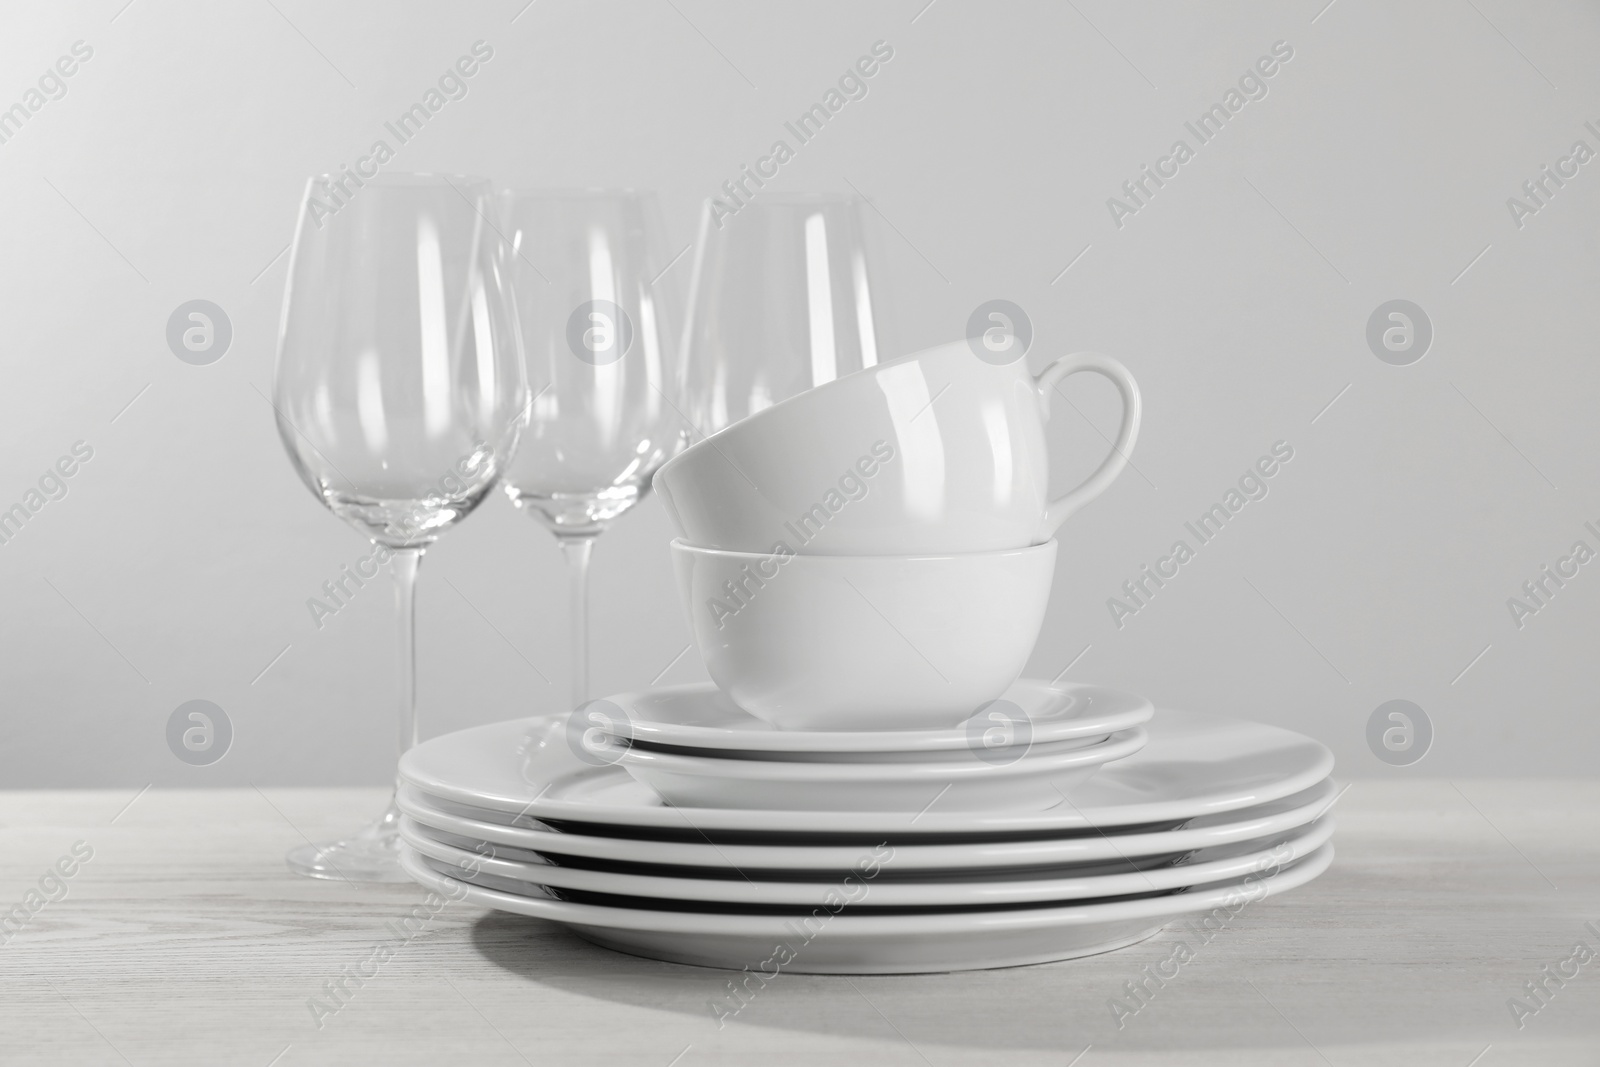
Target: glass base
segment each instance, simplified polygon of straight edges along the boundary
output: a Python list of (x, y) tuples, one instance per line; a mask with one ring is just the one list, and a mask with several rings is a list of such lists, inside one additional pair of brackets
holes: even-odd
[(291, 850), (286, 855), (287, 865), (293, 873), (306, 877), (356, 882), (403, 883), (413, 881), (399, 866), (399, 820), (401, 814), (392, 794), (388, 806), (380, 818), (344, 840), (323, 844), (307, 844)]

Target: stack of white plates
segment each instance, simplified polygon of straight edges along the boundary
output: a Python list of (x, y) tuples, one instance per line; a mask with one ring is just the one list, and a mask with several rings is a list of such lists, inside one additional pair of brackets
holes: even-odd
[[(638, 955), (700, 965), (809, 973), (900, 973), (1017, 965), (1086, 955), (1138, 942), (1181, 915), (1243, 905), (1312, 880), (1332, 862), (1332, 753), (1312, 739), (1273, 726), (1163, 710), (1141, 727), (1149, 706), (1106, 690), (1022, 682), (1006, 698), (1027, 708), (1033, 734), (1013, 760), (986, 739), (976, 760), (970, 730), (887, 734), (854, 734), (847, 750), (826, 734), (778, 732), (730, 712), (707, 686), (610, 699), (616, 714), (592, 726), (561, 716), (516, 720), (443, 735), (411, 750), (401, 761), (404, 866), (419, 882), (457, 899), (562, 923), (594, 943)], [(844, 801), (794, 811), (760, 801), (766, 788), (778, 796), (818, 796), (816, 778), (783, 778), (853, 767), (1021, 767), (1042, 757), (1023, 792), (1049, 782), (1056, 802), (970, 811), (945, 805), (968, 782), (960, 775), (913, 777), (914, 791), (872, 787), (898, 810), (856, 809)], [(748, 775), (688, 773), (689, 788), (713, 788), (734, 806), (669, 805), (644, 780), (677, 794), (661, 762), (666, 758), (754, 769)], [(1082, 781), (1083, 765), (1048, 761), (1118, 744), (1128, 752)], [(862, 783), (847, 776), (822, 782), (825, 793), (850, 793)]]

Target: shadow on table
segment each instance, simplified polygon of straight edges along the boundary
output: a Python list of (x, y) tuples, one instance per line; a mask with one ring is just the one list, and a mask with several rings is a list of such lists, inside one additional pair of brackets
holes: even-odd
[[(1312, 960), (1250, 947), (1247, 933), (1236, 945), (1203, 947), (1191, 965), (1160, 987), (1145, 978), (1145, 968), (1169, 959), (1187, 934), (1176, 924), (1148, 941), (1116, 952), (1053, 964), (982, 971), (887, 977), (780, 975), (740, 1003), (731, 992), (739, 973), (646, 960), (593, 946), (557, 924), (492, 912), (474, 924), (472, 944), (490, 963), (527, 981), (601, 1002), (674, 1012), (703, 1021), (709, 1039), (722, 1027), (749, 1027), (951, 1046), (1061, 1052), (1068, 1061), (1090, 1043), (1097, 1049), (1202, 1051), (1304, 1048), (1311, 1041), (1329, 1045), (1414, 1042), (1471, 1045), (1506, 1040), (1509, 1027), (1494, 1014), (1505, 997), (1439, 988), (1427, 1003), (1402, 1004), (1378, 982), (1363, 992), (1344, 989), (1338, 1012), (1315, 1006), (1339, 995)], [(1111, 999), (1134, 1005), (1126, 984), (1143, 981), (1152, 994), (1138, 1012), (1117, 1017)], [(1280, 914), (1276, 920), (1293, 930), (1294, 917)]]

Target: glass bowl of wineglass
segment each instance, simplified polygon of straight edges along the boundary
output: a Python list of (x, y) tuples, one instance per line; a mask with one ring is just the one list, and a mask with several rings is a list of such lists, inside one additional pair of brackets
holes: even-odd
[(660, 212), (653, 194), (626, 190), (561, 191), (511, 189), (501, 193), (502, 229), (513, 244), (512, 268), (531, 397), (523, 445), (501, 482), (511, 501), (555, 535), (567, 560), (570, 576), (571, 708), (584, 704), (588, 688), (587, 573), (594, 540), (617, 518), (646, 497), (654, 471), (688, 441), (689, 427), (673, 396), (678, 382), (675, 291)]

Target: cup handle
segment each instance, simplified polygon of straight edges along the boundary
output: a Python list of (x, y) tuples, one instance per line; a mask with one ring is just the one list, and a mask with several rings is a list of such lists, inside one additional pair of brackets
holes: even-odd
[(1071, 514), (1105, 490), (1125, 470), (1140, 427), (1141, 415), (1141, 398), (1137, 384), (1128, 369), (1120, 362), (1106, 355), (1090, 352), (1080, 352), (1057, 357), (1035, 380), (1035, 389), (1045, 420), (1050, 418), (1050, 398), (1055, 385), (1069, 375), (1081, 372), (1097, 373), (1113, 383), (1121, 396), (1123, 404), (1123, 419), (1111, 452), (1102, 463), (1084, 482), (1052, 502), (1047, 508), (1039, 540), (1049, 539)]

